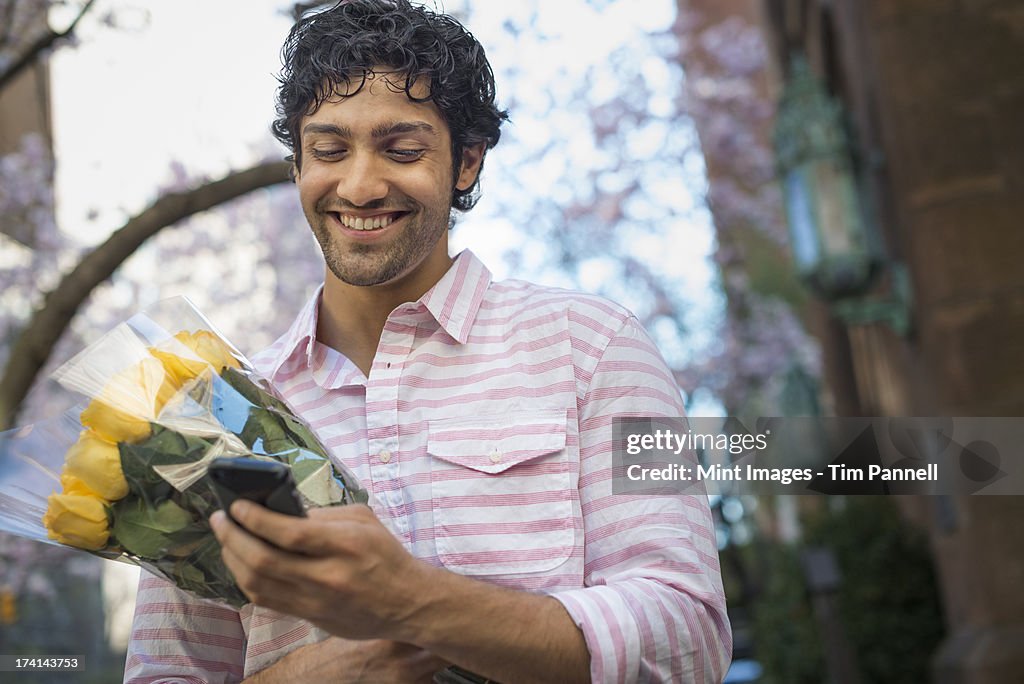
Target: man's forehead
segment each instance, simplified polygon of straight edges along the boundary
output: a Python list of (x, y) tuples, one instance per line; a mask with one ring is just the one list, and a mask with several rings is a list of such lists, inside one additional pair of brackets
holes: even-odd
[(429, 92), (425, 77), (414, 83), (408, 94), (405, 89), (406, 79), (405, 74), (391, 70), (375, 70), (367, 73), (365, 81), (358, 77), (332, 85), (325, 83), (323, 91), (331, 93), (305, 115), (300, 125), (302, 133), (311, 132), (327, 132), (325, 126), (344, 130), (347, 135), (358, 130), (375, 131), (386, 124), (390, 129), (397, 120), (426, 122), (431, 125), (422, 126), (437, 135), (448, 129), (442, 114), (433, 101), (424, 99)]

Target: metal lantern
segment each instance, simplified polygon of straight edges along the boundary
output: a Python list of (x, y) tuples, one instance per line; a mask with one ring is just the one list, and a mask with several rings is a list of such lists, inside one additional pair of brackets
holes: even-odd
[(788, 80), (783, 92), (777, 116), (775, 146), (778, 166), (782, 176), (786, 210), (794, 259), (801, 277), (825, 299), (835, 300), (861, 294), (870, 287), (882, 264), (881, 255), (869, 231), (862, 213), (852, 166), (849, 138), (845, 131), (841, 105), (828, 94), (804, 57), (798, 55), (792, 61)]

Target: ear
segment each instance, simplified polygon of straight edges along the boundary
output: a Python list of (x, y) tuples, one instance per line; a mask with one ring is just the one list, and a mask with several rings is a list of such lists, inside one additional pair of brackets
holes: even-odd
[(476, 180), (480, 170), (486, 149), (486, 143), (482, 142), (478, 144), (470, 147), (463, 148), (460, 170), (455, 186), (458, 190), (463, 191), (471, 187)]

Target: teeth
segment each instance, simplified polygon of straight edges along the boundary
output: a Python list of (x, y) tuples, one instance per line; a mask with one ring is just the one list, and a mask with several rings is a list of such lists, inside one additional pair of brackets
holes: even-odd
[(347, 227), (360, 231), (377, 229), (386, 227), (394, 221), (396, 215), (392, 214), (380, 215), (368, 218), (354, 217), (341, 214), (339, 215), (341, 223)]

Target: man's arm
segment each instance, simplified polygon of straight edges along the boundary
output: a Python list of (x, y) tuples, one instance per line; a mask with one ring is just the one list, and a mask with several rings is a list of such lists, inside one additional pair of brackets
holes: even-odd
[(367, 682), (420, 683), (429, 684), (434, 674), (446, 667), (447, 663), (430, 653), (412, 645), (380, 640), (351, 641), (332, 637), (323, 641), (296, 649), (269, 667), (244, 680), (243, 684), (292, 684), (296, 682), (329, 682), (336, 684)]
[(549, 597), (505, 589), (464, 577), (426, 564), (410, 555), (367, 507), (358, 505), (312, 510), (309, 518), (297, 520), (244, 501), (236, 501), (231, 510), (240, 527), (219, 512), (210, 520), (224, 549), (224, 558), (243, 591), (257, 604), (304, 618), (333, 634), (350, 639), (386, 639), (413, 644), (480, 675), (500, 681), (588, 681), (589, 657), (583, 637), (560, 603)]
[(416, 642), (473, 672), (497, 681), (508, 682), (589, 682), (590, 656), (582, 634), (562, 605), (548, 596), (501, 588), (435, 568), (439, 591), (433, 595), (434, 601), (418, 622), (412, 625)]
[(615, 331), (588, 379), (588, 386), (580, 405), (580, 498), (585, 532), (584, 588), (554, 593), (582, 630), (592, 655), (591, 676), (594, 682), (650, 681), (712, 684), (723, 680), (731, 657), (731, 633), (727, 617), (712, 519), (706, 496), (623, 495), (613, 493), (612, 423), (613, 417), (684, 416), (679, 390), (657, 349), (635, 318), (630, 317)]

